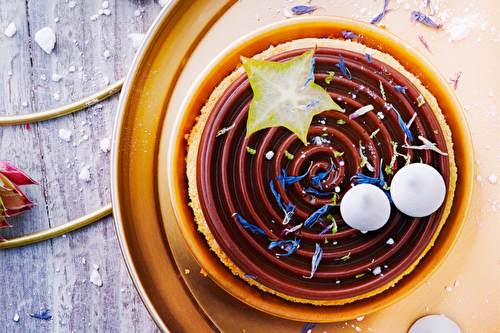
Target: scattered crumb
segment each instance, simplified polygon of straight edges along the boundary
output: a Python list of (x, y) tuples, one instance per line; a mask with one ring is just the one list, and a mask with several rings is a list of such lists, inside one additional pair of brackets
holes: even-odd
[(456, 282), (455, 280), (454, 286), (455, 288), (458, 287), (460, 282), (457, 280)]
[(163, 7), (165, 7), (169, 2), (169, 0), (159, 0), (159, 4)]
[(99, 266), (94, 264), (93, 266), (94, 268), (93, 270), (90, 278), (90, 282), (99, 287), (103, 285), (103, 283), (100, 275), (98, 270), (99, 268)]
[(35, 41), (47, 54), (51, 53), (55, 45), (56, 41), (56, 37), (54, 31), (49, 27), (45, 27), (37, 32), (36, 31), (35, 37)]
[(110, 79), (106, 76), (104, 76), (102, 80), (104, 81), (102, 82), (106, 85), (109, 85), (110, 83)]
[(135, 50), (137, 50), (139, 47), (145, 35), (146, 34), (133, 33), (126, 36), (130, 39), (131, 39), (133, 44), (132, 45)]
[(14, 22), (10, 23), (8, 27), (7, 27), (5, 31), (5, 35), (10, 38), (15, 34), (17, 30)]
[(469, 32), (467, 25), (463, 23), (461, 23), (450, 28), (448, 31), (450, 34), (450, 41), (458, 41), (468, 36)]
[(103, 9), (107, 9), (109, 8), (109, 4), (108, 1), (103, 1), (101, 6), (102, 6)]
[(89, 172), (90, 166), (86, 165), (80, 171), (78, 177), (81, 181), (82, 180), (86, 182), (89, 182), (91, 178), (90, 171)]
[(111, 146), (111, 142), (110, 138), (105, 138), (100, 141), (100, 149), (105, 153), (110, 151)]
[(496, 174), (492, 173), (494, 174), (489, 175), (488, 177), (488, 181), (492, 184), (498, 183), (497, 182), (497, 178)]
[(272, 151), (268, 151), (265, 155), (265, 156), (267, 160), (271, 160), (273, 158), (274, 154), (274, 152)]
[(55, 101), (59, 101), (60, 100), (60, 96), (59, 93), (54, 93), (53, 96)]
[(477, 181), (482, 181), (482, 177), (479, 175), (477, 175), (476, 178)]
[(82, 257), (82, 264), (86, 264), (86, 258), (84, 257)]
[(62, 75), (58, 74), (53, 74), (51, 78), (53, 82), (59, 82), (63, 77)]
[(15, 313), (13, 320), (17, 322), (19, 321), (19, 317), (20, 318), (18, 313)]
[(189, 274), (190, 272), (190, 270), (188, 269), (186, 269), (184, 270), (185, 274)]
[(374, 275), (378, 275), (381, 274), (381, 267), (379, 266), (377, 267), (375, 267), (372, 272)]
[(362, 316), (360, 317), (359, 318), (358, 316), (357, 321), (361, 321), (366, 317)]
[(389, 238), (386, 242), (386, 244), (391, 245), (392, 245), (396, 242), (391, 238)]
[(76, 2), (74, 1), (69, 1), (68, 5), (70, 9), (71, 8), (74, 8), (76, 6)]
[(209, 275), (207, 274), (206, 271), (205, 272), (203, 268), (202, 270), (201, 268), (200, 273), (206, 277), (207, 276)]
[(68, 130), (64, 129), (59, 129), (59, 135), (60, 139), (61, 139), (67, 142), (71, 141), (72, 132)]
[(446, 291), (451, 292), (452, 290), (452, 288), (448, 286), (445, 288)]

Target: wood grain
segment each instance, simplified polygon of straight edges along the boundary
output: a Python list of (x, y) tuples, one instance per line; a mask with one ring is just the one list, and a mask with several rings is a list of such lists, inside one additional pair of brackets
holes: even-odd
[[(0, 114), (18, 114), (43, 110), (63, 105), (92, 94), (126, 75), (135, 53), (129, 33), (145, 33), (163, 7), (152, 1), (109, 1), (107, 9), (104, 1), (25, 1), (8, 0), (0, 3), (0, 44), (2, 48), (0, 60), (0, 75), (3, 83), (0, 89)], [(0, 275), (2, 294), (0, 300), (2, 332), (152, 332), (159, 331), (141, 301), (132, 283), (122, 258), (111, 216), (84, 228), (51, 240), (23, 247), (0, 251)], [(110, 153), (100, 150), (100, 140), (111, 137), (118, 95), (96, 105), (68, 116), (35, 124), (0, 127), (0, 157), (19, 167), (39, 182), (41, 186), (28, 186), (24, 188), (26, 194), (38, 204), (33, 210), (8, 220), (12, 227), (0, 230), (1, 235), (6, 238), (25, 234), (61, 224), (90, 212), (110, 202)], [(51, 54), (46, 54), (34, 41), (35, 33), (46, 26), (51, 27), (56, 33), (56, 44)], [(38, 313), (48, 308), (53, 319), (43, 320), (31, 317), (27, 313)], [(91, 275), (96, 266), (104, 284), (100, 287), (90, 282)], [(17, 28), (15, 35), (9, 39), (3, 32), (13, 20)], [(68, 143), (59, 137), (59, 129), (72, 131), (71, 139)], [(85, 181), (78, 176), (85, 167), (90, 171), (90, 181)], [(55, 83), (52, 79), (53, 74), (62, 75), (62, 79)], [(18, 313), (19, 321), (13, 320)]]

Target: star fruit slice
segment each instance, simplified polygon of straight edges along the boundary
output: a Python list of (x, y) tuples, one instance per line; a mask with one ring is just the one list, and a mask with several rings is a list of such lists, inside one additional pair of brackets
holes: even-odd
[(327, 92), (320, 86), (314, 83), (314, 55), (315, 49), (312, 49), (284, 63), (258, 60), (242, 57), (243, 66), (248, 76), (254, 96), (250, 106), (247, 124), (247, 136), (266, 128), (283, 126), (295, 133), (302, 142), (307, 146), (307, 133), (313, 117), (322, 112), (328, 110), (345, 111), (335, 103)]

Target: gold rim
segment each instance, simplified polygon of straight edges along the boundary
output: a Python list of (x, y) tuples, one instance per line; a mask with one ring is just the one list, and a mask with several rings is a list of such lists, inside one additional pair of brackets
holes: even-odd
[(121, 90), (121, 89), (126, 78), (121, 78), (110, 86), (82, 99), (66, 105), (43, 111), (17, 115), (6, 115), (0, 116), (0, 126), (11, 125), (24, 124), (37, 122), (51, 119), (69, 114), (78, 111), (96, 104), (114, 95)]
[(112, 205), (110, 203), (88, 214), (76, 219), (58, 226), (50, 228), (26, 235), (12, 238), (2, 242), (0, 242), (0, 249), (3, 249), (22, 246), (46, 240), (69, 232), (85, 226), (102, 218), (112, 213)]

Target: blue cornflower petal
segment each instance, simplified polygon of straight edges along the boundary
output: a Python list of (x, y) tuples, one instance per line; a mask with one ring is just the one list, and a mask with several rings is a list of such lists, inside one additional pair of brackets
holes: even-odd
[(257, 233), (261, 234), (266, 235), (266, 234), (263, 230), (258, 227), (254, 225), (249, 223), (241, 217), (238, 213), (234, 213), (233, 216), (243, 227), (248, 229), (253, 233)]
[(316, 211), (304, 221), (304, 225), (308, 227), (312, 227), (317, 221), (321, 215), (325, 214), (329, 209), (332, 206), (329, 204), (327, 204), (325, 205)]
[(344, 59), (342, 55), (339, 54), (339, 64), (336, 64), (336, 67), (339, 67), (342, 72), (348, 79), (352, 79), (352, 75), (351, 74), (346, 67), (344, 63)]

